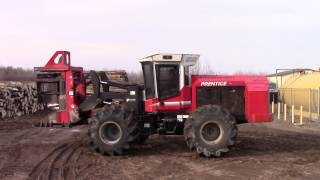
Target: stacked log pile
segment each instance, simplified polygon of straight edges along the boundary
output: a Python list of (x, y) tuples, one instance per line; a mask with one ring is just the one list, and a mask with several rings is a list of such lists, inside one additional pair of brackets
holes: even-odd
[(118, 70), (120, 71), (105, 71), (106, 74), (109, 79), (115, 81), (121, 81), (128, 82), (128, 77), (126, 71), (122, 70)]
[(0, 119), (6, 118), (10, 118), (24, 115), (28, 115), (36, 112), (39, 110), (43, 110), (45, 107), (45, 105), (38, 102), (36, 87), (35, 83), (31, 83), (11, 82), (0, 82)]
[[(128, 82), (128, 76), (126, 72), (127, 71), (122, 70), (119, 70), (115, 71), (104, 71), (107, 76), (109, 80), (113, 81)], [(115, 92), (124, 92), (124, 90), (122, 89), (116, 88), (118, 87), (112, 87), (111, 85), (110, 90), (110, 91)], [(87, 87), (87, 92), (88, 94), (92, 94), (93, 92), (92, 84), (89, 84)], [(84, 72), (85, 76), (90, 72)]]
[[(117, 70), (119, 71), (105, 71), (106, 74), (109, 79), (109, 80), (116, 81), (124, 82), (128, 82), (128, 77), (126, 71), (122, 70)], [(115, 92), (123, 92), (125, 91), (116, 87), (110, 87), (110, 91)]]

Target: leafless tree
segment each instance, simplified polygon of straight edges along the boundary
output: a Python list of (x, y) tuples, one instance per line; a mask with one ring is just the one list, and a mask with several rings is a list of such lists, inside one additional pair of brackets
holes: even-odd
[(200, 74), (207, 75), (215, 75), (216, 73), (209, 63), (205, 62), (207, 63), (203, 63), (202, 61), (198, 61), (197, 64), (191, 67), (191, 74), (197, 74), (202, 75)]
[(0, 80), (3, 81), (31, 81), (35, 79), (35, 73), (32, 71), (34, 70), (20, 68), (8, 67), (0, 67)]
[(135, 72), (136, 71), (132, 71), (128, 73), (127, 72), (128, 76), (129, 82), (141, 84), (143, 84), (144, 81), (143, 74), (141, 71)]

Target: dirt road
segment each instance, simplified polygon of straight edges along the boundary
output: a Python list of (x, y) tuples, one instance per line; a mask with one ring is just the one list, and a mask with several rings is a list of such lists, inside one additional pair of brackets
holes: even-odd
[(87, 144), (86, 132), (88, 128), (84, 125), (71, 128), (35, 128), (31, 126), (33, 122), (43, 118), (45, 113), (6, 122), (0, 121), (0, 179), (102, 179), (228, 179), (320, 179), (320, 131), (298, 128), (291, 128), (287, 124), (275, 122), (271, 124), (241, 125), (239, 136), (236, 146), (224, 158), (212, 159), (202, 158), (187, 149), (183, 137), (179, 136), (154, 136), (144, 145), (132, 151), (129, 155), (116, 157), (102, 156), (91, 151)]

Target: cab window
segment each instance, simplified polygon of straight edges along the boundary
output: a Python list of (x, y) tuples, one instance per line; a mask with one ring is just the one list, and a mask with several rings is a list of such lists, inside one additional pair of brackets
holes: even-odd
[(146, 99), (151, 99), (155, 97), (154, 81), (153, 70), (153, 64), (147, 62), (142, 64), (144, 80), (146, 96)]
[(161, 100), (161, 99), (165, 99), (171, 97), (173, 97), (179, 95), (179, 66), (177, 65), (156, 65), (157, 79), (158, 98)]

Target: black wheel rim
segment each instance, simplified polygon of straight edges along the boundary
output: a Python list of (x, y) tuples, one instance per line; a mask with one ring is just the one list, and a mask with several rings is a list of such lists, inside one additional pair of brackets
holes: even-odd
[(102, 141), (107, 144), (115, 144), (119, 142), (122, 136), (122, 131), (120, 125), (118, 123), (111, 121), (109, 121), (102, 124), (99, 129), (99, 134), (101, 138)]
[(200, 136), (202, 140), (208, 143), (214, 143), (220, 139), (222, 133), (221, 130), (220, 126), (217, 123), (213, 122), (207, 122), (202, 125), (200, 129)]

